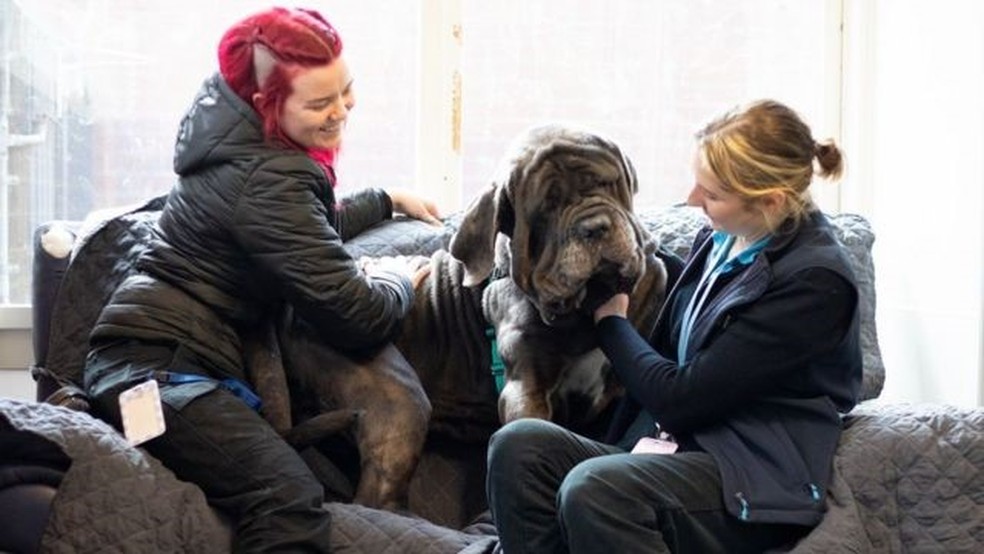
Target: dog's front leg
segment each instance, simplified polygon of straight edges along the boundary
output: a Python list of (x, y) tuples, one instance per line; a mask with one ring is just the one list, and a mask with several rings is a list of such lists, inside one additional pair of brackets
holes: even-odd
[(507, 380), (498, 400), (498, 404), (500, 419), (503, 424), (525, 417), (532, 417), (550, 420), (552, 415), (550, 406), (545, 394), (530, 391), (530, 387), (524, 384), (522, 379)]
[(489, 284), (483, 296), (483, 310), (486, 317), (495, 330), (496, 346), (505, 366), (506, 383), (499, 396), (498, 405), (500, 420), (503, 424), (525, 416), (550, 420), (553, 412), (548, 399), (550, 386), (545, 386), (540, 382), (541, 372), (537, 365), (542, 354), (536, 351), (535, 339), (543, 330), (538, 314), (519, 289), (510, 279), (500, 279)]

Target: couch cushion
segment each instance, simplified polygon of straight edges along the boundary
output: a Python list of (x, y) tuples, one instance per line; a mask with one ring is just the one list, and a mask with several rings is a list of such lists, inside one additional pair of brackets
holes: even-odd
[(46, 404), (0, 398), (0, 418), (8, 428), (31, 433), (52, 443), (71, 461), (50, 506), (51, 510), (40, 550), (44, 552), (229, 552), (230, 536), (215, 512), (210, 508), (201, 489), (176, 478), (172, 472), (143, 450), (130, 446), (122, 435), (107, 424), (86, 414)]
[(418, 220), (397, 215), (393, 219), (380, 222), (344, 243), (344, 248), (354, 258), (365, 256), (384, 256), (417, 255), (428, 256), (437, 250), (448, 247), (453, 228), (449, 226), (436, 227)]
[(932, 404), (879, 404), (869, 403), (856, 409), (845, 418), (845, 431), (840, 439), (827, 498), (827, 512), (820, 524), (790, 552), (796, 554), (823, 554), (835, 552), (984, 552), (984, 409)]
[[(860, 401), (879, 397), (884, 383), (885, 372), (877, 336), (875, 317), (876, 298), (872, 249), (874, 234), (869, 223), (864, 217), (854, 214), (827, 215), (837, 238), (844, 246), (858, 283), (860, 294), (860, 312), (861, 342), (863, 362), (863, 379)], [(700, 210), (684, 206), (675, 206), (668, 208), (655, 208), (638, 210), (639, 217), (644, 226), (659, 240), (661, 247), (685, 259), (688, 254), (697, 231), (706, 224), (706, 217)]]

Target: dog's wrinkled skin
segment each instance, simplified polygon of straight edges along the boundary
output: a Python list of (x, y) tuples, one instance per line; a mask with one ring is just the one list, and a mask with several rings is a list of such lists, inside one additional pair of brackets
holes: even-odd
[[(576, 428), (595, 417), (618, 391), (594, 337), (593, 308), (617, 290), (632, 293), (630, 319), (642, 333), (649, 333), (663, 299), (667, 271), (654, 253), (657, 247), (632, 214), (632, 197), (637, 187), (634, 169), (615, 144), (593, 134), (561, 126), (545, 126), (525, 132), (508, 152), (500, 176), (468, 208), (448, 251), (438, 251), (428, 260), (430, 272), (416, 287), (415, 302), (394, 344), (375, 357), (356, 359), (338, 352), (294, 322), (281, 329), (278, 343), (289, 378), (289, 393), (274, 379), (261, 379), (272, 387), (260, 393), (269, 409), (267, 418), (283, 428), (287, 439), (297, 445), (314, 441), (321, 431), (335, 431), (352, 420), (363, 472), (354, 500), (365, 505), (394, 509), (405, 508), (409, 484), (428, 432), (483, 446), (496, 426), (520, 417), (540, 417)], [(492, 325), (506, 366), (504, 391), (498, 396), (490, 369), (491, 347), (485, 331)], [(248, 355), (252, 364), (271, 366), (259, 373), (274, 372), (277, 360), (259, 348)], [(292, 411), (296, 428), (274, 414)]]
[[(632, 293), (630, 320), (645, 333), (654, 323), (666, 284), (666, 269), (655, 255), (656, 245), (632, 213), (632, 198), (637, 189), (635, 170), (615, 144), (591, 133), (560, 126), (536, 127), (520, 137), (508, 157), (500, 177), (470, 206), (451, 244), (451, 253), (465, 264), (464, 286), (480, 285), (497, 268), (509, 278), (492, 280), (483, 296), (484, 313), (496, 330), (499, 350), (506, 365), (506, 385), (499, 398), (499, 412), (502, 423), (526, 416), (569, 422), (574, 418), (589, 419), (606, 407), (614, 392), (604, 358), (597, 349), (592, 318), (594, 308), (616, 291)], [(588, 414), (572, 414), (569, 400), (578, 397), (587, 404)]]

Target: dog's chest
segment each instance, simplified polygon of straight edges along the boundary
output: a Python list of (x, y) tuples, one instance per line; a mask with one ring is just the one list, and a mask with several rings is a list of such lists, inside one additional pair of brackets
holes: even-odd
[(605, 369), (607, 362), (605, 355), (599, 348), (595, 348), (572, 361), (563, 378), (559, 380), (555, 393), (563, 398), (574, 395), (587, 397), (593, 401), (598, 401), (604, 395), (605, 387)]

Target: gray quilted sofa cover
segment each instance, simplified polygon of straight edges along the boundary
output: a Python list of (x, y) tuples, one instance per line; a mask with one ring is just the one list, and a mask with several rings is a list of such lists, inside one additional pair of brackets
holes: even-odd
[[(864, 363), (863, 403), (845, 418), (845, 429), (835, 461), (826, 514), (820, 525), (797, 545), (789, 545), (792, 552), (984, 552), (984, 410), (938, 405), (886, 405), (877, 400), (885, 378), (875, 327), (874, 269), (870, 255), (874, 236), (867, 221), (856, 215), (832, 216), (838, 236), (848, 249), (861, 286)], [(482, 496), (483, 451), (425, 458), (412, 486), (411, 514), (398, 515), (347, 504), (330, 504), (334, 517), (333, 538), (337, 552), (369, 553), (426, 552), (492, 552), (497, 541), (486, 513), (476, 513), (474, 498)], [(72, 440), (89, 440), (112, 445), (108, 453), (91, 448), (73, 448), (70, 454), (85, 465), (93, 465), (90, 456), (110, 456), (117, 459), (97, 482), (90, 476), (67, 476), (56, 499), (45, 544), (69, 544), (63, 529), (75, 529), (101, 514), (109, 521), (125, 516), (151, 528), (165, 524), (170, 530), (188, 514), (199, 514), (205, 502), (142, 451), (105, 437), (111, 430), (94, 420), (83, 425), (72, 419)], [(73, 283), (71, 266), (61, 293), (70, 292), (71, 304), (55, 302), (49, 363), (61, 364), (69, 377), (80, 368), (78, 354), (84, 351), (85, 314), (78, 311), (86, 290), (98, 297), (108, 289), (94, 287), (90, 277)], [(453, 216), (443, 231), (404, 220), (385, 225), (351, 245), (354, 254), (424, 254), (446, 245), (457, 223)], [(117, 508), (133, 498), (112, 486), (116, 475), (143, 475), (187, 504), (187, 509), (162, 518), (141, 520), (132, 509), (122, 515)], [(666, 249), (685, 257), (693, 235), (704, 222), (703, 215), (685, 207), (640, 211), (640, 219)], [(47, 410), (64, 408), (28, 406), (2, 401), (0, 415), (17, 420), (19, 428), (55, 436), (64, 415), (53, 419)], [(96, 227), (76, 243), (74, 263), (79, 263), (86, 244), (99, 241), (99, 231), (146, 220), (158, 206), (153, 203)], [(217, 518), (197, 517), (201, 544), (222, 544), (223, 527)], [(125, 267), (125, 262), (101, 260), (99, 270), (114, 280)], [(146, 545), (154, 546), (155, 533), (148, 531)], [(74, 413), (71, 417), (92, 420), (86, 414)], [(101, 487), (109, 492), (93, 494), (93, 487)], [(99, 544), (92, 532), (84, 539)], [(139, 243), (139, 230), (129, 238)]]

